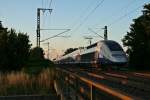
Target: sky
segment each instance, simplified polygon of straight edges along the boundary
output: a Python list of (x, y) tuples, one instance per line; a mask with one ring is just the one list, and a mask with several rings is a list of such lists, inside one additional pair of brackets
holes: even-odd
[[(4, 27), (12, 28), (16, 29), (17, 32), (24, 32), (28, 34), (30, 38), (31, 44), (32, 42), (32, 47), (36, 47), (36, 29), (37, 21), (36, 23), (37, 17), (37, 8), (48, 8), (53, 9), (51, 14), (48, 12), (41, 12), (41, 29), (71, 29), (70, 31), (63, 34), (61, 35), (64, 36), (70, 36), (69, 38), (57, 37), (48, 40), (41, 43), (41, 45), (44, 49), (48, 49), (47, 48), (46, 42), (50, 42), (51, 54), (55, 54), (53, 55), (59, 54), (64, 51), (68, 48), (73, 47), (78, 47), (85, 46), (89, 45), (89, 41), (85, 39), (86, 36), (90, 36), (93, 37), (92, 42), (93, 43), (103, 39), (99, 37), (95, 35), (95, 34), (88, 30), (88, 28), (90, 28), (94, 31), (103, 36), (104, 31), (103, 28), (104, 26), (108, 26), (108, 39), (114, 40), (118, 42), (122, 45), (121, 39), (122, 39), (125, 34), (129, 31), (130, 31), (130, 26), (133, 22), (133, 18), (134, 19), (138, 17), (142, 14), (143, 6), (145, 4), (150, 2), (150, 0), (51, 0), (37, 0), (0, 0), (0, 19), (2, 22)], [(48, 30), (46, 31), (41, 31), (41, 40), (42, 40), (57, 34), (63, 32), (63, 30)]]

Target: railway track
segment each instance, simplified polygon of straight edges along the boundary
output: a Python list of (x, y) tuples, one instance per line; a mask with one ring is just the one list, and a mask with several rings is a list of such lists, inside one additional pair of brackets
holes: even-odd
[(88, 69), (86, 69), (72, 68), (71, 71), (69, 67), (67, 70), (73, 73), (75, 73), (79, 75), (87, 78), (93, 81), (94, 82), (103, 84), (109, 87), (115, 89), (113, 90), (119, 91), (126, 94), (133, 96), (134, 98), (138, 97), (139, 99), (140, 100), (149, 100), (150, 98), (150, 74), (148, 73), (144, 74), (146, 73), (132, 72), (115, 71), (103, 71), (99, 69), (92, 68)]

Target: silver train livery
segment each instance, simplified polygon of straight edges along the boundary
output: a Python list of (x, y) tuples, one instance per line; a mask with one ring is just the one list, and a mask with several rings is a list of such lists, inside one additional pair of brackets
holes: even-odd
[(74, 51), (73, 52), (63, 56), (57, 59), (56, 62), (58, 64), (78, 64), (82, 65), (86, 64), (87, 65), (91, 65), (96, 67), (100, 67), (102, 65), (126, 65), (128, 61), (127, 58), (127, 57), (121, 46), (116, 42), (112, 40), (104, 40), (97, 42), (89, 46), (82, 48), (80, 48)]

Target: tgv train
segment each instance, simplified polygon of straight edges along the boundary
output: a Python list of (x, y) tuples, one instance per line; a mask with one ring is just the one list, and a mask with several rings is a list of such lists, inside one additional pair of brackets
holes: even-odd
[(121, 46), (116, 42), (112, 40), (103, 40), (98, 42), (97, 42), (89, 46), (82, 48), (80, 48), (74, 51), (73, 52), (63, 56), (57, 59), (56, 62), (58, 64), (71, 64), (90, 65), (97, 67), (104, 65), (120, 65), (118, 66), (126, 65), (127, 63), (127, 57)]

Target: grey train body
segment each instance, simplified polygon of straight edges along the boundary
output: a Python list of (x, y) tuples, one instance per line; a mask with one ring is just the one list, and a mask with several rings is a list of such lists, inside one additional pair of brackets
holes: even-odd
[(94, 65), (98, 66), (107, 65), (126, 65), (127, 63), (127, 57), (121, 46), (116, 42), (112, 40), (102, 40), (104, 41), (100, 41), (93, 44), (89, 46), (82, 48), (80, 48), (74, 51), (73, 52), (63, 56), (55, 60), (57, 61), (54, 61), (58, 64), (72, 64), (89, 65)]

